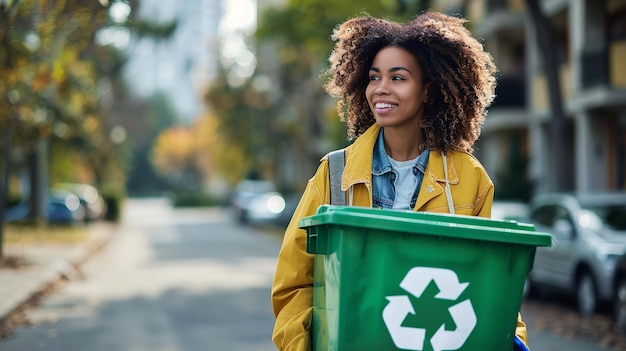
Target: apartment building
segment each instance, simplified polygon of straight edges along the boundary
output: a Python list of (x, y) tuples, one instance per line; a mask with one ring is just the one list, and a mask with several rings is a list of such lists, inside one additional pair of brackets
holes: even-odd
[[(534, 26), (528, 14), (524, 0), (465, 0), (465, 15), (470, 19), (471, 30), (484, 41), (486, 47), (493, 55), (499, 69), (497, 96), (490, 110), (480, 139), (476, 145), (476, 153), (497, 183), (523, 182), (524, 177), (515, 172), (524, 172), (532, 183), (531, 192), (553, 191), (564, 185), (567, 189), (583, 191), (626, 190), (626, 0), (540, 0), (543, 13), (547, 15), (556, 34), (555, 50), (558, 63), (558, 74), (565, 118), (562, 151), (559, 155), (553, 155), (552, 151), (558, 139), (552, 138), (550, 105), (547, 80)], [(555, 157), (564, 157), (568, 184), (558, 184)]]
[(218, 28), (223, 15), (223, 0), (189, 0), (185, 1), (167, 0), (141, 0), (138, 10), (140, 18), (159, 24), (165, 24), (177, 21), (177, 28), (168, 40), (156, 40), (151, 37), (133, 38), (129, 61), (124, 72), (131, 87), (139, 96), (146, 97), (158, 92), (168, 95), (182, 121), (188, 122), (198, 117), (204, 107), (202, 94), (208, 82), (216, 76), (219, 58), (218, 41)]

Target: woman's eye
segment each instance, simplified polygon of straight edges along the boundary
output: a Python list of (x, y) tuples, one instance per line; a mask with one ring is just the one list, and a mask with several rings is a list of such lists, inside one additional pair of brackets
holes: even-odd
[(370, 77), (370, 81), (378, 80), (379, 78), (378, 76), (372, 75)]
[(404, 80), (404, 77), (402, 76), (395, 76), (391, 79), (396, 80)]

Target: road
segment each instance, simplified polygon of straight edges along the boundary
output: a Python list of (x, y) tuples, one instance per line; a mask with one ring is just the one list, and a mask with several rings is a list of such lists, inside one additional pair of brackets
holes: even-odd
[(618, 331), (612, 320), (609, 307), (605, 306), (601, 311), (587, 318), (582, 317), (575, 311), (575, 303), (572, 297), (547, 292), (538, 297), (530, 298), (522, 303), (522, 316), (527, 325), (530, 347), (534, 351), (626, 351), (626, 336)]
[[(270, 288), (280, 243), (278, 236), (252, 228), (235, 225), (226, 211), (218, 209), (171, 209), (164, 200), (130, 200), (124, 210), (120, 231), (106, 247), (82, 266), (80, 277), (66, 283), (30, 312), (28, 318), (33, 326), (17, 328), (13, 337), (0, 343), (1, 351), (33, 351), (37, 350), (60, 351), (197, 351), (275, 351), (270, 338), (274, 320), (270, 305)], [(532, 351), (611, 351), (626, 350), (626, 343), (618, 344), (613, 336), (603, 331), (610, 329), (610, 318), (603, 314), (583, 321), (574, 311), (571, 304), (559, 298), (551, 300), (528, 300), (523, 303), (522, 314), (527, 323)]]
[(17, 329), (14, 337), (0, 344), (1, 351), (30, 351), (37, 350), (60, 351), (175, 351), (190, 350), (241, 351), (265, 351), (276, 350), (270, 338), (274, 320), (270, 305), (270, 287), (280, 242), (275, 236), (233, 225), (224, 212), (217, 209), (173, 210), (160, 200), (130, 200), (123, 215), (122, 230), (102, 252), (92, 258), (82, 268), (83, 278), (66, 284), (28, 315), (33, 327)]

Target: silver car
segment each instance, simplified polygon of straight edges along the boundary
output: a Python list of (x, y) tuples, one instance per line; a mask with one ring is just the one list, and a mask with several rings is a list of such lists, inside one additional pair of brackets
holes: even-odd
[(526, 289), (529, 293), (537, 288), (544, 287), (555, 288), (575, 296), (578, 310), (581, 315), (587, 316), (593, 314), (601, 302), (611, 302), (614, 296), (613, 278), (618, 258), (626, 253), (626, 192), (618, 193), (589, 193), (581, 194), (545, 193), (536, 195), (530, 202), (529, 216), (537, 231), (551, 233), (553, 237), (552, 247), (537, 247), (533, 268), (528, 276)]
[(269, 222), (277, 220), (285, 208), (286, 204), (283, 195), (276, 190), (275, 186), (272, 182), (260, 180), (243, 180), (237, 184), (234, 194), (231, 200), (231, 208), (238, 223), (243, 224), (247, 224)]

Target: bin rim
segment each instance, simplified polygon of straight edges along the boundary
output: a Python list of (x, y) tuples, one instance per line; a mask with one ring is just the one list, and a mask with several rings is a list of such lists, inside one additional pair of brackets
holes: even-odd
[[(302, 218), (298, 224), (301, 229), (306, 229), (314, 227), (332, 225), (370, 229), (413, 235), (426, 235), (471, 240), (475, 240), (537, 246), (551, 246), (552, 236), (548, 233), (534, 231), (534, 226), (512, 221), (503, 221), (471, 216), (453, 215), (445, 213), (430, 213), (415, 211), (401, 211), (351, 206), (321, 205), (316, 214)], [(401, 232), (393, 228), (402, 228)]]

